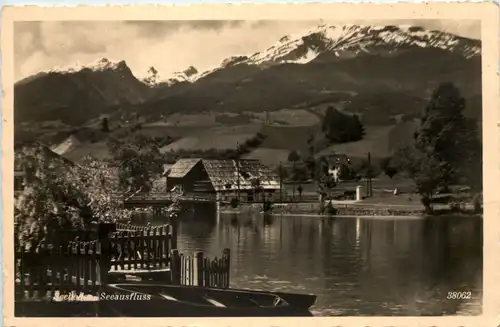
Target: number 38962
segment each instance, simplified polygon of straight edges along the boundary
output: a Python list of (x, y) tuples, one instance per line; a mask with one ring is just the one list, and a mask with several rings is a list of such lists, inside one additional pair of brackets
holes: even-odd
[(458, 300), (471, 299), (471, 292), (467, 291), (463, 292), (448, 292), (447, 295), (447, 299)]

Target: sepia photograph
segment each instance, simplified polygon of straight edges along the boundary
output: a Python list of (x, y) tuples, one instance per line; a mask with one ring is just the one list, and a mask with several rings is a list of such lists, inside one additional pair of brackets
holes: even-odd
[(6, 216), (4, 225), (11, 223), (12, 297), (15, 317), (216, 317), (481, 316), (483, 312), (483, 226), (483, 151), (485, 127), (482, 19), (407, 17), (336, 16), (333, 11), (323, 17), (281, 18), (238, 17), (223, 19), (92, 19), (29, 19), (12, 21), (12, 165), (12, 217)]

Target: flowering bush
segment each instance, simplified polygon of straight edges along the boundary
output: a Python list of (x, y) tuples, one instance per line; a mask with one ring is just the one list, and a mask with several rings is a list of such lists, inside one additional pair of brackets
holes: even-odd
[(49, 234), (60, 233), (70, 230), (87, 229), (92, 221), (113, 221), (117, 219), (130, 219), (131, 211), (123, 209), (121, 196), (117, 195), (118, 187), (118, 180), (116, 171), (104, 162), (99, 162), (90, 157), (85, 158), (80, 165), (76, 165), (62, 158), (42, 145), (35, 144), (18, 149), (15, 154), (16, 168), (25, 171), (24, 188), (15, 198), (15, 230), (18, 243), (23, 244), (29, 241), (36, 244)]

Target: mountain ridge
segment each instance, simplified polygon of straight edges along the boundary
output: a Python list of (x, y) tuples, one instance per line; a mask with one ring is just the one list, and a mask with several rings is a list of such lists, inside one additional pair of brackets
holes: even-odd
[(94, 119), (104, 112), (116, 110), (139, 112), (143, 115), (158, 116), (175, 112), (220, 111), (232, 112), (274, 110), (291, 107), (301, 103), (331, 97), (333, 101), (351, 101), (344, 93), (359, 94), (366, 92), (403, 92), (412, 97), (426, 98), (440, 82), (453, 81), (469, 98), (481, 93), (481, 42), (440, 31), (428, 31), (416, 26), (379, 26), (346, 24), (341, 26), (321, 25), (304, 33), (284, 36), (262, 51), (247, 55), (232, 55), (223, 60), (220, 65), (210, 70), (200, 72), (192, 66), (162, 81), (158, 78), (159, 72), (153, 67), (149, 68), (151, 75), (141, 80), (135, 77), (125, 61), (114, 62), (104, 58), (90, 65), (79, 65), (75, 68), (55, 69), (28, 77), (15, 84), (15, 122), (54, 120), (61, 120), (71, 125), (78, 125), (89, 119)]

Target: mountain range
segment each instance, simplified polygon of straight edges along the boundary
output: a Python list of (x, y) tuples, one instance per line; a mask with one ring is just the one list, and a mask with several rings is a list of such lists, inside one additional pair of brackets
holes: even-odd
[(104, 58), (93, 64), (44, 72), (25, 78), (15, 84), (15, 125), (60, 120), (66, 125), (79, 126), (106, 113), (137, 113), (152, 120), (175, 113), (223, 112), (229, 113), (275, 111), (282, 109), (307, 108), (321, 103), (338, 104), (347, 110), (369, 117), (399, 115), (418, 116), (424, 103), (439, 83), (451, 81), (457, 86), (468, 101), (467, 115), (481, 117), (481, 42), (440, 31), (430, 31), (416, 26), (322, 25), (303, 33), (284, 36), (262, 51), (250, 55), (236, 54), (223, 60), (218, 67), (202, 72), (192, 66), (163, 80), (154, 66), (149, 69), (149, 76), (141, 80), (135, 77), (125, 61), (112, 62)]

